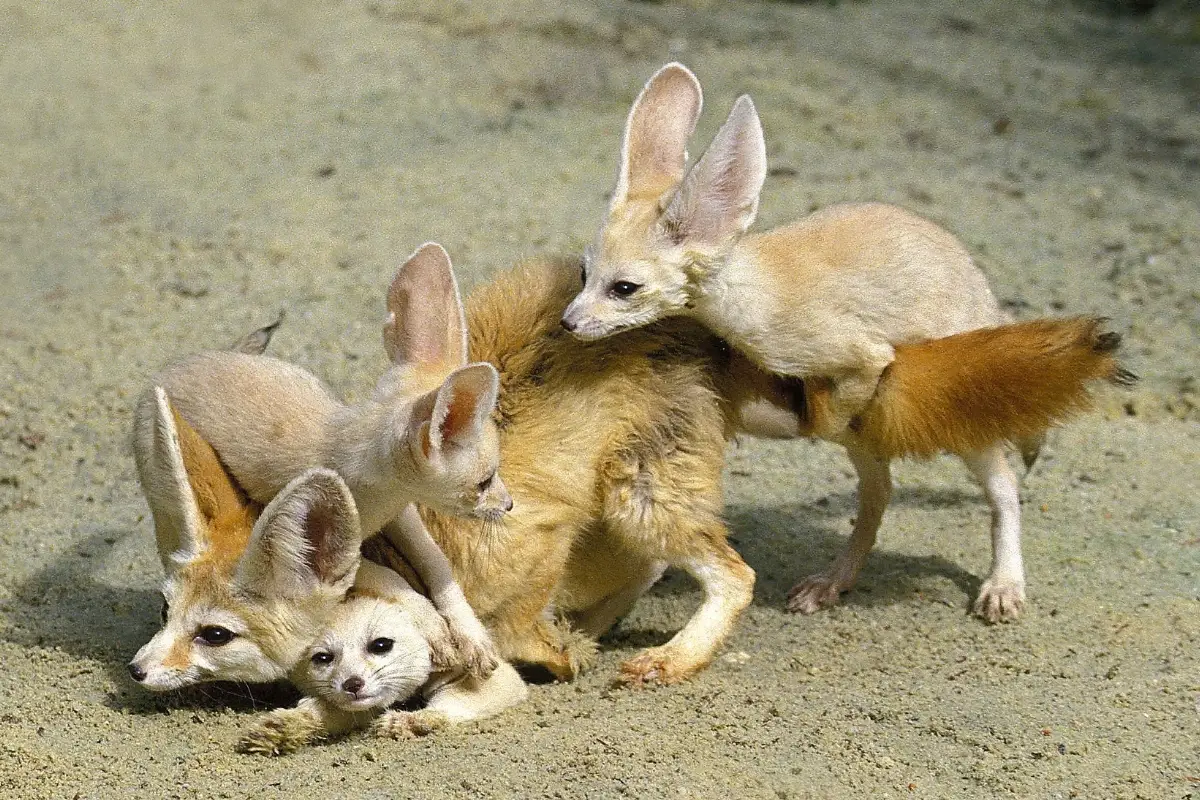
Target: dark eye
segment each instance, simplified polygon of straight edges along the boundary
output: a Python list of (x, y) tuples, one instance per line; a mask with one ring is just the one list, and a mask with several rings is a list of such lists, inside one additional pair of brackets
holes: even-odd
[(477, 490), (481, 493), (486, 492), (492, 484), (496, 476), (496, 472), (492, 472), (486, 479), (477, 484)]
[(331, 653), (323, 651), (316, 651), (311, 657), (312, 664), (317, 666), (328, 665), (333, 661), (333, 656)]
[(394, 645), (394, 640), (387, 638), (381, 637), (373, 640), (368, 644), (367, 649), (369, 653), (377, 655), (385, 654), (391, 651)]
[(166, 624), (168, 620), (169, 614), (169, 605), (168, 601), (164, 598), (160, 612), (160, 617), (162, 624)]
[(641, 285), (627, 281), (617, 281), (611, 285), (611, 292), (616, 295), (622, 297), (627, 297), (631, 295), (641, 288)]
[(581, 284), (586, 286), (587, 276), (586, 262), (581, 267), (581, 271), (580, 276)]
[(197, 637), (205, 644), (213, 647), (226, 645), (235, 638), (235, 634), (228, 629), (220, 626), (204, 626), (200, 628)]

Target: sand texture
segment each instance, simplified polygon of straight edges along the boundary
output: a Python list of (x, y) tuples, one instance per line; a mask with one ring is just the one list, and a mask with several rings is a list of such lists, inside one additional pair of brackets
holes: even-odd
[[(0, 790), (4, 798), (241, 797), (1171, 798), (1200, 797), (1200, 10), (1179, 1), (1142, 16), (1114, 13), (1106, 3), (875, 0), (836, 3), (374, 2), (7, 2), (0, 12)], [(677, 630), (700, 600), (694, 585), (675, 575), (654, 589), (605, 642), (600, 665), (573, 685), (537, 686), (525, 706), (482, 725), (405, 743), (355, 737), (279, 760), (237, 755), (232, 747), (257, 713), (287, 693), (216, 688), (163, 697), (141, 691), (125, 674), (125, 663), (158, 625), (160, 570), (127, 443), (131, 404), (152, 371), (173, 356), (223, 344), (287, 311), (272, 351), (316, 371), (346, 396), (360, 397), (385, 363), (379, 340), (383, 287), (402, 257), (427, 239), (446, 244), (468, 288), (525, 253), (578, 251), (600, 221), (626, 111), (642, 82), (666, 59), (684, 59), (704, 81), (707, 103), (696, 146), (707, 142), (739, 92), (751, 92), (764, 120), (771, 168), (758, 227), (779, 224), (832, 201), (873, 198), (905, 204), (961, 235), (1014, 315), (1102, 313), (1127, 335), (1127, 364), (1144, 379), (1132, 392), (1105, 391), (1099, 412), (1056, 432), (1023, 488), (1030, 608), (1018, 624), (988, 627), (966, 613), (989, 562), (988, 507), (958, 461), (897, 465), (895, 498), (860, 585), (837, 609), (802, 619), (781, 611), (788, 587), (829, 560), (848, 534), (854, 486), (847, 458), (832, 445), (746, 441), (730, 448), (727, 509), (736, 545), (759, 575), (755, 601), (713, 667), (688, 685), (639, 692), (610, 687), (619, 660)]]

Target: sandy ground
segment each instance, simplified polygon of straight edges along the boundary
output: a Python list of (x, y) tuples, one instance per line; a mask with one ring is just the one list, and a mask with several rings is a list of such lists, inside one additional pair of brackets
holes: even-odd
[[(7, 3), (0, 11), (0, 668), (0, 795), (7, 797), (865, 797), (1200, 798), (1200, 383), (1200, 48), (1200, 11), (1185, 2), (1137, 19), (1064, 3), (863, 2), (782, 4), (319, 2)], [(759, 575), (757, 597), (719, 661), (690, 685), (637, 692), (609, 688), (617, 662), (641, 645), (665, 640), (699, 601), (694, 587), (676, 576), (655, 589), (608, 641), (600, 667), (573, 685), (537, 687), (528, 705), (484, 725), (406, 744), (354, 738), (276, 761), (236, 755), (231, 747), (258, 711), (287, 694), (217, 690), (162, 699), (138, 690), (123, 665), (156, 628), (159, 569), (126, 443), (130, 403), (151, 371), (171, 356), (223, 343), (288, 309), (274, 351), (314, 369), (347, 395), (361, 394), (383, 363), (378, 340), (382, 286), (401, 258), (426, 239), (445, 243), (469, 286), (524, 253), (579, 248), (597, 222), (613, 173), (621, 123), (640, 82), (669, 57), (682, 58), (701, 74), (709, 103), (700, 136), (709, 137), (739, 91), (752, 91), (764, 119), (773, 171), (762, 203), (762, 225), (779, 223), (832, 200), (880, 198), (916, 208), (961, 234), (1016, 314), (1104, 312), (1127, 334), (1130, 366), (1145, 377), (1134, 393), (1105, 395), (1102, 412), (1058, 432), (1024, 487), (1031, 608), (1019, 624), (989, 628), (965, 614), (988, 563), (987, 509), (962, 467), (948, 459), (897, 468), (897, 496), (860, 587), (832, 612), (800, 619), (780, 611), (788, 586), (829, 559), (847, 532), (854, 491), (846, 458), (828, 446), (745, 442), (730, 450), (729, 513), (737, 544)]]

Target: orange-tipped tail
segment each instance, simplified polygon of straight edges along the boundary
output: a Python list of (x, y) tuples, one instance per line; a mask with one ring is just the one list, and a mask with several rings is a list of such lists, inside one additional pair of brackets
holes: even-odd
[(1037, 441), (1049, 427), (1092, 407), (1091, 383), (1103, 380), (1128, 387), (1138, 379), (1119, 364), (1116, 355), (1121, 335), (1103, 330), (1103, 318), (1082, 317), (1056, 320), (1036, 320), (967, 332), (949, 337), (897, 347), (895, 360), (884, 373), (874, 400), (858, 418), (854, 427), (862, 438), (875, 444), (879, 454), (890, 458), (907, 456), (928, 457), (943, 451), (970, 453), (1001, 441), (1019, 442)]

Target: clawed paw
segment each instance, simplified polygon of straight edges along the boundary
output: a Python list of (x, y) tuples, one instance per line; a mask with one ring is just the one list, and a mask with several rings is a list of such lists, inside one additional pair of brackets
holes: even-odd
[(272, 756), (285, 755), (296, 751), (310, 742), (312, 736), (306, 731), (298, 731), (287, 717), (279, 716), (265, 719), (241, 739), (236, 748), (238, 752), (245, 754)]
[(399, 740), (426, 736), (448, 725), (448, 719), (444, 714), (428, 709), (413, 712), (399, 711), (389, 711), (374, 722), (371, 728), (372, 734), (378, 737)]
[(684, 681), (704, 665), (698, 664), (689, 666), (679, 664), (679, 658), (664, 648), (649, 648), (621, 664), (619, 682), (627, 686), (666, 685)]
[(450, 638), (457, 657), (455, 662), (464, 668), (470, 675), (481, 679), (490, 676), (500, 662), (500, 658), (493, 642), (482, 629), (477, 635), (470, 635), (452, 622), (449, 627)]
[(991, 624), (1015, 621), (1022, 613), (1025, 601), (1024, 583), (994, 578), (987, 578), (973, 607), (973, 613)]
[(786, 607), (789, 612), (805, 614), (811, 614), (819, 610), (835, 605), (839, 600), (841, 593), (849, 589), (844, 581), (823, 572), (806, 578), (791, 589), (788, 594)]

